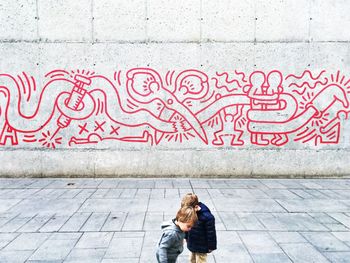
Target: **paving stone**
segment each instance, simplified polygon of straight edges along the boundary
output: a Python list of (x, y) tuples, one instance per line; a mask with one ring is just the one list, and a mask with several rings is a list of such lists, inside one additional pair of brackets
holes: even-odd
[(71, 199), (76, 197), (82, 190), (83, 189), (67, 189), (69, 190), (65, 189), (67, 190), (58, 198), (65, 199)]
[(54, 234), (47, 240), (30, 256), (30, 260), (61, 260), (63, 261), (74, 247), (82, 234), (78, 234), (63, 233), (61, 234)]
[(208, 182), (206, 180), (202, 179), (203, 180), (192, 179), (191, 182), (192, 187), (195, 188), (210, 188), (210, 186)]
[(341, 199), (350, 199), (350, 191), (348, 190), (333, 190), (333, 192), (334, 192), (339, 196), (340, 196)]
[(108, 193), (106, 194), (105, 198), (110, 199), (112, 199), (119, 198), (119, 197), (121, 194), (123, 190), (124, 189), (109, 189)]
[(161, 226), (161, 223), (164, 221), (163, 212), (147, 212), (145, 218), (143, 229), (146, 231), (153, 230), (160, 230)]
[(327, 189), (323, 189), (318, 191), (321, 192), (323, 194), (328, 196), (329, 198), (334, 199), (343, 199), (343, 197), (337, 193), (332, 190)]
[(104, 178), (100, 184), (99, 184), (98, 188), (109, 188), (107, 189), (115, 188), (117, 187), (120, 181), (119, 179), (109, 178), (105, 178), (105, 180)]
[(77, 262), (86, 263), (90, 263), (101, 262), (105, 254), (106, 250), (107, 249), (93, 248), (88, 249), (84, 248), (80, 249), (78, 248), (74, 248), (67, 257), (64, 261), (66, 263), (79, 263)]
[(55, 215), (49, 219), (46, 224), (45, 224), (38, 230), (41, 232), (56, 232), (69, 220), (70, 216), (66, 215), (62, 216), (58, 215)]
[(62, 263), (65, 261), (61, 260), (28, 260), (24, 262), (28, 263)]
[(110, 214), (111, 213), (92, 213), (91, 215), (84, 224), (81, 228), (80, 230), (85, 232), (88, 231), (100, 231), (105, 223)]
[(138, 189), (123, 189), (123, 190), (119, 197), (120, 198), (124, 199), (124, 198), (126, 199), (135, 198), (135, 197), (137, 190)]
[(151, 194), (150, 198), (153, 199), (164, 198), (165, 196), (165, 189), (151, 189)]
[(22, 263), (26, 261), (33, 252), (34, 251), (28, 250), (21, 250), (19, 251), (0, 251), (0, 262), (3, 263)]
[(350, 251), (350, 247), (349, 247), (342, 242), (333, 235), (330, 233), (324, 233), (302, 232), (301, 234), (315, 247), (320, 251)]
[(215, 255), (216, 262), (230, 262), (232, 261), (232, 257), (234, 254), (234, 258), (236, 262), (249, 263), (253, 263), (253, 261), (246, 248), (239, 237), (236, 232), (228, 231), (219, 231), (217, 232), (218, 244), (223, 244), (218, 248), (220, 249), (220, 253), (219, 254), (219, 249)]
[(301, 185), (298, 181), (291, 179), (277, 179), (276, 181), (285, 186), (290, 190), (293, 189), (299, 189), (305, 187)]
[(29, 188), (46, 188), (50, 187), (50, 185), (55, 181), (52, 179), (39, 179), (41, 180), (36, 180), (32, 182), (32, 183), (27, 186)]
[(235, 198), (251, 198), (249, 199), (255, 198), (249, 191), (249, 189), (220, 189), (220, 191), (224, 197)]
[(92, 195), (96, 190), (97, 189), (84, 189), (80, 191), (74, 198), (75, 199), (81, 199), (85, 200), (91, 197)]
[(311, 180), (308, 180), (304, 181), (300, 181), (300, 184), (304, 186), (309, 189), (323, 189), (323, 186), (319, 184), (315, 183), (317, 182), (312, 182)]
[(34, 253), (30, 258), (32, 260), (64, 260), (66, 257), (70, 252), (74, 246), (76, 242), (75, 240), (51, 240), (47, 241), (36, 251)]
[(165, 212), (166, 211), (175, 215), (181, 205), (181, 201), (179, 197), (177, 198), (165, 198), (151, 199), (149, 200), (148, 211), (157, 212), (163, 211)]
[(0, 250), (6, 246), (19, 235), (21, 234), (17, 233), (0, 233)]
[(298, 263), (329, 263), (329, 261), (309, 243), (302, 243), (298, 244), (280, 244), (280, 245), (285, 253), (289, 256), (293, 262)]
[(264, 191), (270, 198), (277, 199), (301, 199), (301, 197), (291, 191), (287, 189), (269, 189)]
[[(271, 214), (268, 215), (273, 216), (276, 220), (272, 220), (268, 226), (268, 221), (263, 221), (264, 225), (269, 229), (274, 230), (291, 230), (300, 231), (304, 230), (319, 231), (325, 231), (328, 229), (314, 219), (312, 217), (305, 213), (275, 213)], [(280, 225), (282, 229), (272, 229), (275, 227), (271, 224), (275, 223), (276, 225)]]
[(186, 179), (173, 179), (173, 184), (174, 188), (183, 189), (191, 189), (191, 184), (190, 180)]
[(88, 219), (91, 215), (91, 213), (74, 213), (65, 224), (61, 227), (59, 231), (66, 232), (76, 232), (80, 230), (84, 224)]
[(329, 213), (329, 215), (342, 224), (349, 228), (350, 228), (350, 216), (346, 215), (348, 214), (342, 213)]
[(305, 189), (306, 192), (310, 194), (314, 197), (318, 199), (329, 199), (329, 196), (325, 194), (323, 194), (320, 190), (312, 189)]
[[(30, 198), (34, 195), (39, 191), (41, 190), (39, 189), (24, 189), (20, 192), (16, 192), (18, 193), (11, 192), (11, 194), (16, 194), (11, 198), (18, 198), (22, 199), (26, 198)], [(8, 199), (12, 196), (10, 195), (5, 196), (8, 197), (5, 199)]]
[(346, 231), (350, 229), (348, 228), (344, 225), (340, 223), (336, 224), (324, 224), (325, 226), (326, 227), (332, 231)]
[(250, 200), (245, 199), (217, 198), (213, 198), (213, 201), (217, 210), (219, 211), (223, 211), (246, 212), (285, 212), (285, 211), (278, 203), (273, 200), (265, 199), (248, 199)]
[(122, 228), (126, 218), (127, 213), (123, 212), (112, 212), (107, 219), (101, 230), (102, 231), (121, 231)]
[(97, 178), (91, 179), (93, 178), (89, 178), (87, 179), (82, 179), (82, 188), (98, 188), (98, 186), (102, 183), (102, 179), (101, 178)]
[(333, 235), (337, 238), (345, 243), (350, 247), (350, 236), (349, 229), (348, 231), (344, 232), (346, 231), (342, 232), (332, 232)]
[(350, 252), (327, 252), (323, 254), (333, 263), (350, 263)]
[(302, 189), (291, 189), (290, 191), (304, 199), (316, 198), (314, 196)]
[(32, 217), (27, 217), (20, 215), (7, 222), (7, 223), (0, 227), (0, 233), (3, 232), (15, 232), (19, 229), (29, 221), (30, 221)]
[(8, 189), (0, 189), (0, 198), (3, 199), (9, 199), (9, 195), (8, 193), (12, 190)]
[(226, 228), (222, 220), (222, 219), (216, 211), (211, 211), (211, 212), (215, 219), (215, 227), (217, 231), (220, 230), (226, 230)]
[(11, 209), (12, 212), (16, 212), (24, 214), (31, 214), (34, 212), (40, 215), (48, 215), (57, 213), (64, 214), (71, 214), (77, 211), (80, 206), (81, 206), (82, 202), (74, 199), (56, 199), (52, 200), (38, 199), (37, 200), (31, 199), (26, 199)]
[(172, 188), (174, 187), (172, 181), (173, 180), (163, 179), (158, 179), (160, 180), (156, 180), (155, 183), (155, 188)]
[(128, 237), (124, 238), (120, 237), (113, 237), (113, 238), (107, 251), (104, 258), (112, 258), (116, 259), (123, 258), (136, 258), (140, 257), (143, 240), (143, 237), (128, 238)]
[(145, 220), (145, 212), (128, 212), (128, 213), (123, 226), (122, 229), (123, 231), (127, 231), (136, 230), (140, 231), (143, 229), (143, 225)]
[(250, 253), (253, 257), (254, 260), (254, 254), (280, 254), (284, 252), (281, 249), (271, 236), (266, 232), (257, 232), (253, 231), (249, 232), (245, 232), (239, 231), (239, 235)]
[(0, 228), (7, 223), (15, 218), (19, 216), (19, 214), (17, 213), (0, 213)]
[(141, 198), (145, 199), (149, 199), (151, 193), (151, 189), (137, 189), (137, 191), (134, 197), (138, 199)]
[(165, 198), (173, 198), (178, 199), (180, 198), (179, 191), (178, 189), (165, 189)]
[(288, 187), (284, 185), (279, 182), (277, 181), (279, 180), (260, 180), (260, 182), (268, 187), (268, 188), (273, 189), (284, 189)]
[(47, 239), (52, 235), (49, 233), (23, 233), (20, 235), (4, 248), (4, 251), (11, 250), (15, 250), (13, 251), (20, 250), (35, 250)]
[(292, 261), (283, 253), (263, 253), (255, 254), (257, 253), (252, 253), (251, 255), (254, 261), (254, 263), (288, 263), (288, 262), (292, 263)]
[[(118, 263), (139, 263), (139, 258), (124, 258), (126, 259), (119, 258), (118, 261)], [(100, 262), (103, 263), (114, 263), (117, 261), (114, 259), (104, 259)]]
[(17, 204), (21, 202), (23, 200), (21, 199), (15, 199), (7, 200), (2, 199), (0, 203), (0, 213), (4, 213), (5, 212), (12, 207)]
[(223, 194), (222, 189), (215, 188), (211, 188), (206, 190), (208, 191), (210, 197), (213, 198), (225, 198), (227, 197)]
[(269, 233), (278, 244), (283, 243), (306, 243), (307, 241), (306, 239), (297, 232), (269, 232)]
[(90, 198), (104, 198), (105, 196), (109, 191), (109, 189), (97, 189), (91, 196)]
[(160, 228), (156, 231), (149, 231), (145, 232), (144, 239), (144, 241), (142, 245), (142, 249), (140, 257), (140, 262), (142, 262), (146, 263), (150, 262), (150, 259), (155, 259), (156, 251), (156, 245), (159, 240), (161, 236), (161, 233)]
[(237, 215), (233, 212), (220, 212), (220, 216), (222, 220), (225, 227), (225, 230), (245, 230), (245, 227), (240, 220)]
[(213, 180), (208, 180), (208, 182), (211, 188), (217, 188), (215, 189), (225, 188), (229, 188), (229, 187), (225, 180), (215, 179)]
[(79, 212), (103, 212), (120, 211), (124, 212), (133, 211), (146, 211), (147, 209), (148, 200), (138, 199), (89, 199), (84, 202), (84, 203), (79, 210)]
[(75, 247), (78, 248), (86, 248), (84, 249), (93, 248), (108, 248), (108, 247), (113, 236), (113, 232), (92, 232), (90, 233), (85, 233), (83, 234), (78, 242)]
[(42, 216), (38, 215), (39, 216), (35, 216), (19, 229), (20, 232), (36, 232), (46, 224), (53, 216), (54, 215), (47, 215)]
[(258, 189), (247, 189), (247, 190), (252, 196), (252, 198), (259, 199), (270, 199), (272, 198), (263, 191), (264, 190)]
[(285, 199), (283, 200), (277, 200), (279, 204), (289, 211), (290, 212), (346, 212), (350, 211), (350, 208), (346, 205), (340, 201), (334, 200), (321, 200), (317, 199), (297, 200), (289, 200)]
[(266, 230), (266, 228), (257, 218), (255, 213), (244, 213), (238, 212), (236, 213), (240, 221), (243, 225), (245, 230)]
[(308, 214), (320, 223), (325, 224), (333, 224), (340, 223), (332, 217), (330, 216), (326, 213), (308, 213)]

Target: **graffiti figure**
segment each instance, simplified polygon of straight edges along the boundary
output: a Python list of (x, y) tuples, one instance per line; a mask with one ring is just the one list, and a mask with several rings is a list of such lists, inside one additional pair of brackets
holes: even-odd
[(189, 69), (179, 72), (169, 71), (163, 76), (152, 68), (133, 68), (124, 72), (115, 72), (113, 78), (83, 70), (72, 71), (54, 70), (45, 75), (46, 83), (41, 87), (37, 87), (35, 80), (24, 72), (20, 75), (0, 74), (0, 146), (15, 146), (25, 144), (36, 146), (40, 145), (48, 148), (84, 146), (89, 144), (132, 143), (146, 143), (150, 145), (166, 144), (172, 142), (181, 144), (190, 141), (218, 146), (228, 145), (242, 147), (249, 142), (254, 145), (279, 147), (285, 145), (291, 140), (302, 143), (312, 142), (316, 145), (323, 144), (337, 144), (343, 140), (342, 127), (349, 123), (349, 104), (350, 82), (338, 72), (329, 76), (325, 70), (314, 76), (308, 69), (299, 76), (291, 74), (284, 79), (282, 72), (275, 70), (269, 72), (255, 71), (247, 75), (239, 71), (218, 73), (212, 79), (204, 72), (194, 69)]

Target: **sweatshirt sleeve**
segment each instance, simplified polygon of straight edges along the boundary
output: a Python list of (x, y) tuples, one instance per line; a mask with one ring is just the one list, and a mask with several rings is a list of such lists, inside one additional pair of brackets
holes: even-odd
[(163, 235), (160, 241), (158, 246), (158, 250), (159, 262), (162, 263), (167, 263), (168, 261), (168, 249), (173, 246), (175, 236), (170, 233), (163, 233)]
[(206, 221), (207, 238), (208, 244), (208, 249), (211, 250), (216, 250), (217, 248), (217, 241), (215, 225), (215, 219), (213, 216), (209, 219), (211, 220)]

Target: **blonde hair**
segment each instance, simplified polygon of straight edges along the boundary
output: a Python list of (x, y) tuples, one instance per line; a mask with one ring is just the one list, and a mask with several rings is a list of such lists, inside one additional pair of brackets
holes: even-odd
[(198, 220), (196, 212), (194, 208), (189, 206), (184, 206), (179, 209), (176, 216), (176, 220), (183, 223), (191, 223), (193, 226), (197, 221)]
[(193, 207), (193, 208), (199, 204), (198, 198), (196, 194), (192, 193), (187, 193), (182, 199), (181, 203), (181, 207), (188, 206)]

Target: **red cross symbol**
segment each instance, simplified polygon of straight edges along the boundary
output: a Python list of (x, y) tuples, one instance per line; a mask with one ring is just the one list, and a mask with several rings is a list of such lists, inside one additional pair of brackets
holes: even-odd
[(86, 129), (87, 123), (83, 124), (85, 125), (78, 125), (79, 129), (80, 127), (79, 135), (80, 135), (84, 132), (90, 132)]
[(121, 128), (119, 127), (114, 128), (111, 124), (111, 130), (110, 135), (114, 134), (113, 133), (117, 135), (119, 135), (118, 130)]
[(101, 123), (100, 123), (96, 121), (95, 122), (96, 125), (94, 131), (97, 132), (95, 131), (102, 130), (100, 131), (104, 132), (103, 125), (107, 122), (105, 121)]

